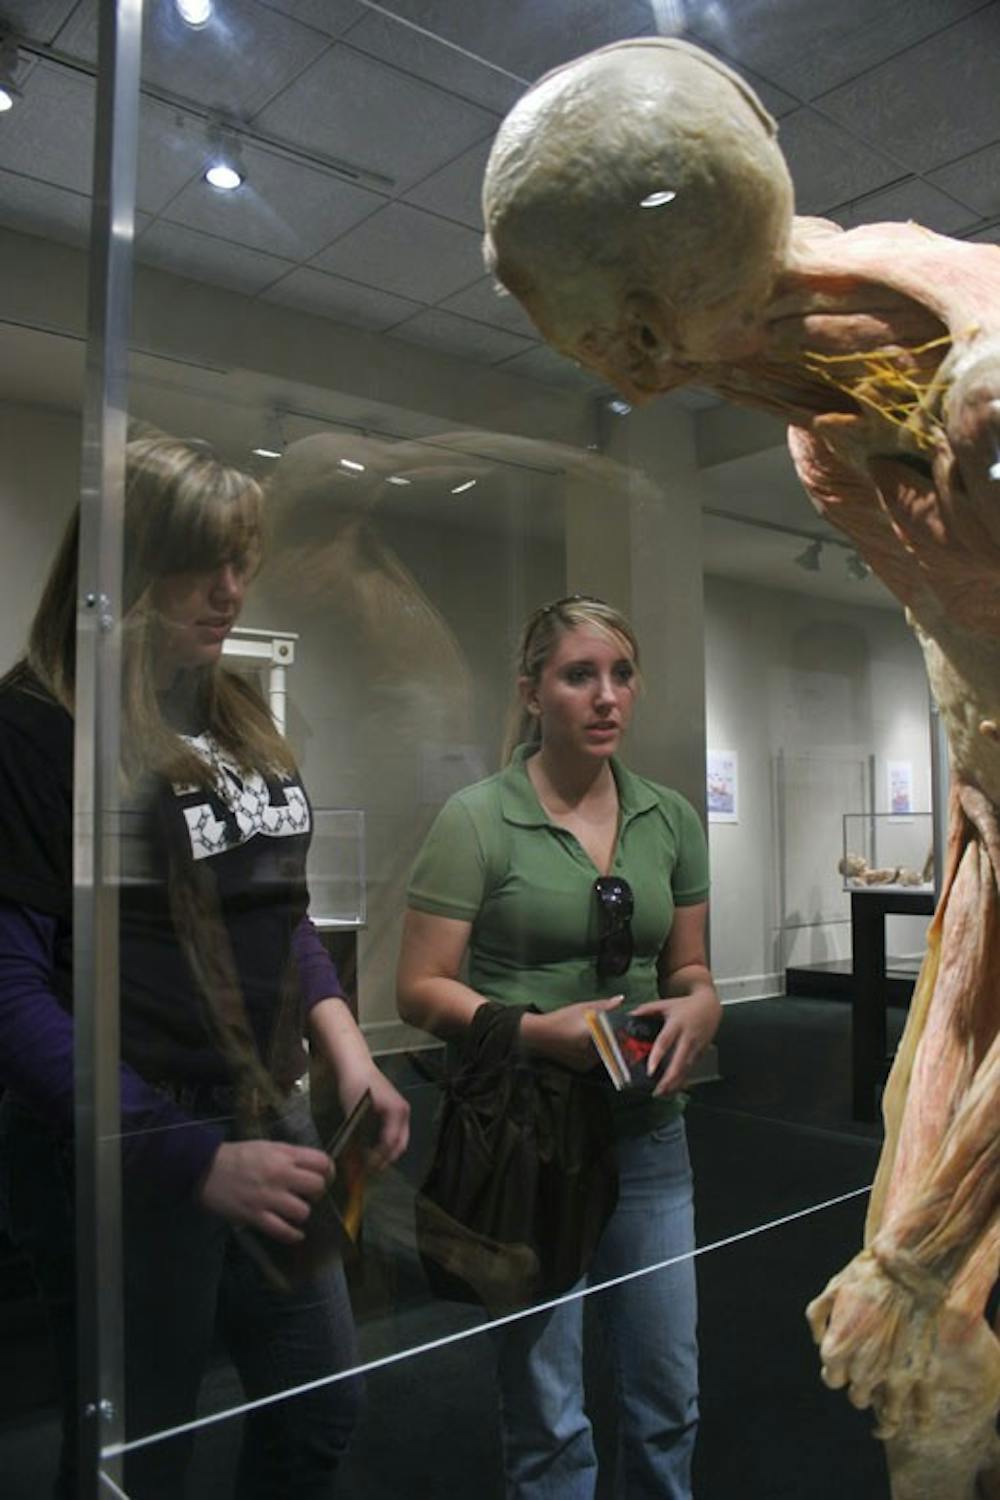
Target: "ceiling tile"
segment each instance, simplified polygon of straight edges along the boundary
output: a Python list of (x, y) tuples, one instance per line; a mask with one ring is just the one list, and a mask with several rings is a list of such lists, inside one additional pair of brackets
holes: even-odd
[(421, 304), (308, 267), (298, 267), (263, 293), (262, 299), (322, 316), (353, 327), (379, 332), (399, 323), (421, 308)]
[(437, 302), (482, 277), (483, 267), (480, 236), (473, 231), (404, 204), (393, 203), (377, 213), (315, 258), (315, 266), (391, 292), (429, 303)]
[(482, 280), (458, 293), (441, 304), (444, 309), (537, 341), (540, 337), (539, 333), (514, 297), (498, 291), (493, 277), (487, 274)]
[(877, 140), (883, 149), (921, 175), (997, 139), (1000, 134), (1000, 107), (997, 96), (997, 60), (1000, 55), (1000, 6), (992, 4), (941, 35), (912, 48), (824, 97), (821, 108), (869, 140)]
[(29, 87), (15, 109), (5, 115), (0, 133), (0, 167), (87, 195), (92, 184), (92, 160), (94, 117), (94, 86), (92, 80), (45, 62), (32, 69)]
[(160, 212), (193, 177), (200, 177), (207, 156), (208, 144), (203, 123), (197, 118), (143, 97), (140, 102), (137, 192), (137, 202), (144, 209), (154, 214)]
[(288, 270), (288, 262), (247, 248), (241, 245), (160, 220), (153, 223), (137, 240), (135, 254), (139, 261), (187, 278), (251, 295), (260, 291)]
[(835, 210), (831, 215), (845, 230), (862, 224), (910, 220), (939, 233), (950, 234), (967, 227), (980, 217), (944, 193), (914, 177)]
[(384, 198), (340, 180), (334, 175), (284, 158), (268, 150), (246, 145), (242, 153), (247, 172), (245, 185), (234, 193), (218, 193), (200, 178), (190, 183), (170, 205), (166, 217), (173, 221), (236, 241), (249, 247), (297, 261), (308, 259), (334, 239), (384, 205)]
[(500, 368), (504, 371), (565, 389), (595, 393), (609, 390), (606, 382), (546, 346), (538, 346), (504, 362)]
[(967, 236), (970, 241), (1000, 244), (1000, 221), (992, 225), (987, 226)]
[(900, 177), (899, 167), (811, 109), (803, 108), (782, 120), (779, 142), (790, 168), (795, 186), (796, 210), (802, 214), (815, 214), (875, 190)]
[(929, 174), (929, 180), (945, 191), (955, 196), (981, 216), (992, 216), (1000, 214), (1000, 142), (965, 156)]
[(501, 69), (467, 56), (465, 52), (379, 13), (370, 12), (351, 31), (348, 39), (351, 46), (463, 97), (485, 108), (504, 114), (524, 91), (524, 84)]
[(482, 233), (481, 192), (486, 163), (492, 144), (492, 136), (463, 154), (413, 187), (404, 195), (407, 201), (467, 225)]
[(20, 37), (35, 43), (45, 45), (54, 43), (60, 30), (79, 0), (0, 0), (0, 22)]
[(496, 129), (495, 116), (339, 44), (308, 69), (302, 77), (262, 112), (255, 122), (262, 130), (304, 147), (380, 172), (393, 179), (397, 190), (403, 190)]
[(809, 0), (740, 0), (739, 6), (694, 5), (691, 41), (705, 40), (719, 48), (731, 61), (751, 67), (776, 85), (807, 101), (951, 25), (982, 5), (982, 0), (865, 0), (830, 0), (821, 6)]
[[(214, 0), (213, 18), (204, 28), (190, 28), (181, 19), (172, 0), (147, 0), (144, 17), (142, 74), (144, 82), (163, 89), (216, 112), (242, 117), (254, 113), (301, 72), (330, 43), (314, 30), (252, 0)], [(59, 38), (60, 48), (93, 63), (97, 53), (97, 0), (85, 0)]]
[(653, 29), (650, 0), (552, 0), (507, 0), (501, 5), (492, 0), (390, 0), (385, 8), (472, 52), (476, 56), (497, 64), (525, 79), (531, 79), (562, 62), (600, 46)]
[[(95, 106), (93, 80), (58, 64), (43, 61), (33, 69), (18, 107), (5, 118), (0, 133), (0, 166), (87, 195), (92, 187), (92, 156)], [(142, 99), (139, 122), (137, 204), (150, 213), (159, 212), (201, 168), (207, 152), (204, 126), (194, 117), (148, 99)]]
[(4, 227), (84, 247), (88, 241), (90, 222), (90, 199), (85, 195), (6, 171), (0, 171), (0, 222)]
[(365, 7), (354, 0), (257, 0), (263, 8), (273, 10), (334, 37), (340, 36), (367, 14)]
[(508, 332), (494, 328), (436, 309), (426, 309), (391, 331), (389, 337), (429, 347), (479, 363), (492, 364), (532, 347), (530, 341)]

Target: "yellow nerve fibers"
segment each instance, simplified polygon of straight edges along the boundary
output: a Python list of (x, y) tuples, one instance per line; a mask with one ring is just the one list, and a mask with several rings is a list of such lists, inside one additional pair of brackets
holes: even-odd
[(945, 335), (915, 347), (897, 346), (856, 353), (828, 355), (813, 351), (804, 351), (806, 368), (826, 383), (845, 393), (909, 435), (919, 448), (932, 449), (935, 445), (935, 436), (942, 429), (933, 411), (947, 387), (947, 381), (940, 376), (941, 361), (937, 362), (929, 379), (918, 367), (919, 357), (937, 349), (945, 350), (951, 346), (951, 336)]

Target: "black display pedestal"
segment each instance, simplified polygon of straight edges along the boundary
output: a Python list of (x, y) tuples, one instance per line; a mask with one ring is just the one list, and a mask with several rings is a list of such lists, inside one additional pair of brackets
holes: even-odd
[(930, 891), (867, 888), (851, 892), (853, 975), (852, 1010), (852, 1116), (859, 1121), (875, 1121), (878, 1111), (877, 1092), (885, 1077), (887, 1059), (886, 1016), (887, 995), (885, 917), (889, 914), (930, 915), (934, 912), (935, 898)]

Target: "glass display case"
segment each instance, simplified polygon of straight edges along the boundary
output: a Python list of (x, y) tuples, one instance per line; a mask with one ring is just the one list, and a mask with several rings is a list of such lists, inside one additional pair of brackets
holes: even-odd
[(844, 890), (909, 890), (924, 892), (933, 891), (933, 817), (928, 811), (902, 814), (847, 813), (843, 815), (843, 852), (838, 867), (842, 876)]
[[(810, 513), (788, 461), (782, 425), (695, 386), (641, 405), (555, 349), (483, 260), (482, 176), (500, 121), (536, 79), (586, 50), (621, 41), (681, 38), (745, 75), (780, 124), (803, 214), (917, 218), (976, 239), (998, 238), (990, 195), (960, 165), (994, 140), (978, 116), (938, 140), (940, 109), (890, 118), (911, 67), (967, 100), (981, 62), (985, 122), (996, 104), (987, 6), (895, 7), (892, 28), (799, 1), (595, 4), (414, 0), (0, 0), (0, 513), (12, 543), (0, 568), (8, 666), (21, 659), (40, 598), (60, 607), (74, 666), (41, 685), (49, 724), (28, 760), (40, 784), (45, 873), (0, 888), (4, 905), (39, 911), (49, 1046), (59, 1067), (40, 1080), (1, 1026), (3, 1116), (28, 1134), (0, 1156), (55, 1216), (57, 1367), (26, 1259), (33, 1237), (9, 1215), (0, 1232), (0, 1330), (11, 1336), (0, 1461), (13, 1500), (63, 1487), (89, 1500), (298, 1494), (266, 1468), (289, 1457), (335, 1469), (344, 1495), (498, 1498), (511, 1483), (497, 1425), (497, 1352), (505, 1350), (508, 1407), (540, 1327), (565, 1327), (566, 1385), (586, 1379), (596, 1419), (578, 1414), (571, 1442), (610, 1495), (619, 1439), (644, 1402), (621, 1400), (611, 1368), (647, 1348), (665, 1306), (684, 1310), (673, 1430), (689, 1464), (697, 1423), (691, 1319), (699, 1283), (702, 1390), (694, 1491), (714, 1500), (740, 1479), (745, 1500), (884, 1492), (883, 1462), (867, 1417), (825, 1393), (801, 1310), (860, 1245), (879, 1132), (850, 1128), (847, 1051), (828, 1044), (830, 1020), (778, 996), (789, 934), (817, 962), (831, 956), (846, 919), (831, 859), (840, 807), (866, 805), (868, 761), (918, 736), (927, 685), (898, 606), (855, 555), (829, 580), (846, 544)], [(669, 1153), (673, 1210), (640, 1239), (623, 1234), (590, 1280), (524, 1278), (513, 1301), (493, 1294), (525, 1249), (437, 1213), (429, 1186), (457, 1060), (450, 1021), (396, 1001), (403, 926), (442, 937), (435, 973), (469, 1031), (467, 944), (480, 908), (414, 892), (414, 870), (430, 835), (440, 848), (435, 880), (511, 895), (486, 866), (514, 829), (545, 829), (575, 868), (584, 914), (558, 879), (538, 881), (536, 905), (588, 933), (569, 995), (580, 1006), (641, 982), (657, 1001), (656, 952), (626, 953), (633, 930), (585, 853), (522, 778), (491, 846), (482, 829), (442, 856), (442, 840), (475, 819), (482, 783), (505, 767), (508, 730), (531, 701), (530, 630), (581, 598), (623, 611), (641, 644), (643, 692), (626, 747), (637, 821), (663, 797), (698, 849), (705, 802), (706, 645), (722, 676), (715, 742), (739, 756), (739, 809), (713, 830), (714, 934), (724, 997), (759, 1001), (728, 1013), (715, 1076), (619, 1135), (618, 1156), (662, 1185)], [(875, 877), (926, 891), (931, 817), (843, 816), (843, 889)], [(213, 474), (209, 500), (156, 510), (180, 474)], [(633, 1436), (621, 1471), (641, 1489), (656, 1442)], [(225, 1172), (265, 1149), (267, 1168), (241, 1198)], [(630, 337), (644, 359), (657, 337), (636, 288)], [(322, 1238), (304, 1270), (293, 1249), (315, 1201)], [(359, 1023), (338, 1007), (322, 952), (334, 952)], [(559, 958), (540, 945), (536, 969), (560, 1005)], [(448, 1294), (464, 1264), (490, 1295)], [(668, 211), (674, 188), (656, 181), (641, 210)], [(42, 588), (67, 521), (60, 587)], [(608, 725), (585, 721), (588, 743), (610, 743)], [(511, 944), (497, 944), (493, 978), (511, 964)], [(781, 1352), (760, 1382), (760, 1348)]]
[(313, 806), (313, 832), (307, 864), (311, 919), (319, 930), (355, 929), (365, 926), (367, 909), (364, 812), (356, 809), (333, 809)]

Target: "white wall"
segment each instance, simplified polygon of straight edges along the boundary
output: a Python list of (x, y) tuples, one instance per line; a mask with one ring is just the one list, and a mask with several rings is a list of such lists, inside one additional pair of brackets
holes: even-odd
[[(707, 736), (709, 748), (736, 751), (739, 758), (739, 823), (710, 825), (712, 868), (712, 960), (725, 997), (780, 993), (787, 963), (813, 963), (850, 956), (850, 908), (835, 866), (842, 852), (842, 813), (866, 807), (868, 757), (876, 756), (876, 811), (886, 811), (885, 763), (889, 758), (913, 762), (915, 808), (930, 809), (928, 699), (922, 656), (900, 612), (835, 604), (711, 577), (706, 579)], [(890, 953), (919, 953), (924, 938), (922, 919), (891, 918), (887, 938)], [(922, 852), (925, 825), (916, 822), (910, 832)]]
[(6, 670), (23, 650), (29, 625), (48, 566), (66, 520), (78, 496), (80, 424), (76, 416), (32, 406), (0, 401), (0, 535), (2, 539), (2, 568), (0, 572), (0, 671)]

